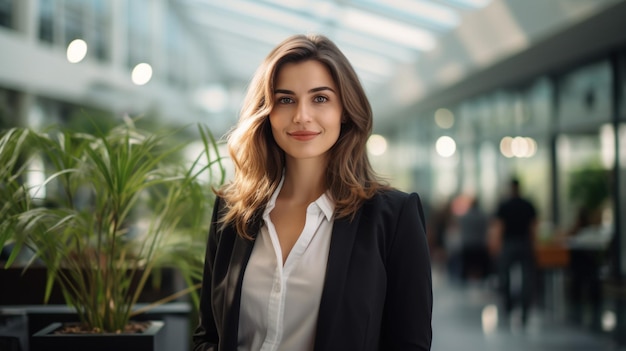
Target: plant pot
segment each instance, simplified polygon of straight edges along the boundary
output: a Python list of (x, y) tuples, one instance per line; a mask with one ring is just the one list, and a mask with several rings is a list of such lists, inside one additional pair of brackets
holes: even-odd
[(4, 351), (23, 350), (28, 350), (28, 322), (26, 313), (22, 310), (10, 308), (4, 308), (0, 307), (0, 350)]
[(151, 326), (142, 333), (126, 334), (54, 334), (55, 331), (62, 327), (62, 323), (53, 323), (34, 334), (31, 338), (30, 351), (62, 350), (67, 351), (82, 351), (86, 350), (93, 351), (158, 351), (162, 350), (163, 340), (164, 333), (161, 332), (164, 326), (163, 321), (151, 321)]

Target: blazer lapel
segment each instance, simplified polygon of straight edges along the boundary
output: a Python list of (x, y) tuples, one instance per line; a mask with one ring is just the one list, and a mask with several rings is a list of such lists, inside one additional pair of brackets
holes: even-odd
[(361, 210), (359, 210), (352, 221), (348, 218), (344, 218), (335, 220), (333, 227), (329, 253), (327, 264), (325, 280), (320, 303), (315, 342), (315, 350), (324, 350), (328, 349), (330, 335), (335, 326), (333, 325), (334, 315), (339, 309), (339, 304), (344, 292), (346, 277), (351, 259), (351, 255), (360, 220)]
[(252, 251), (254, 241), (245, 239), (236, 234), (234, 230), (230, 233), (225, 233), (222, 235), (231, 235), (235, 237), (233, 245), (232, 254), (226, 279), (227, 284), (225, 300), (225, 305), (227, 309), (225, 313), (227, 319), (226, 321), (225, 332), (221, 344), (228, 347), (225, 349), (236, 349), (238, 340), (238, 325), (240, 310), (240, 305), (243, 277), (244, 272)]

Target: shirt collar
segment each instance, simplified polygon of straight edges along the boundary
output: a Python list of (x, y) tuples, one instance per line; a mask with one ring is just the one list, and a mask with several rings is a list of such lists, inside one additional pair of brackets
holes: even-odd
[[(334, 212), (335, 204), (328, 192), (326, 192), (313, 202), (324, 214), (327, 220), (331, 222)], [(283, 176), (278, 186), (270, 198), (263, 213), (263, 217), (269, 216), (269, 214), (275, 206), (276, 200), (279, 193), (283, 185), (284, 181), (284, 176)]]
[(326, 192), (320, 196), (314, 203), (318, 206), (325, 216), (328, 221), (331, 221), (334, 213), (335, 205), (334, 201), (332, 199), (329, 195), (328, 192)]

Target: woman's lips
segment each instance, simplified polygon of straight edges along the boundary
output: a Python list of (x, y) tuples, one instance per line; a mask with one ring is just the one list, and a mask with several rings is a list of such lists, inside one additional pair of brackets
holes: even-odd
[(291, 132), (287, 134), (291, 136), (291, 137), (297, 140), (302, 141), (306, 141), (310, 140), (314, 138), (321, 133), (317, 132), (309, 131), (294, 131), (296, 132)]

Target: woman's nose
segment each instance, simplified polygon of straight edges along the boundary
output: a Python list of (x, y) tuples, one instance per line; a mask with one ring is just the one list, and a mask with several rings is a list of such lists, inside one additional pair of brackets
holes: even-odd
[(308, 104), (302, 103), (298, 103), (293, 119), (294, 124), (295, 123), (302, 123), (307, 122), (311, 120), (311, 112), (309, 106), (306, 105)]

